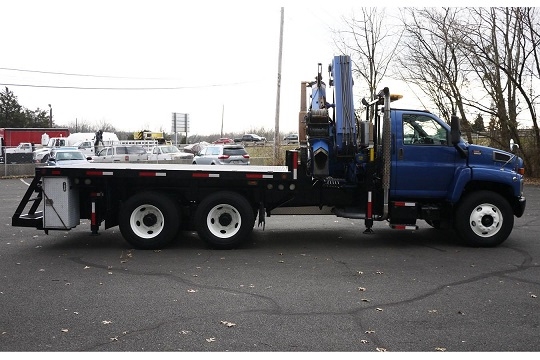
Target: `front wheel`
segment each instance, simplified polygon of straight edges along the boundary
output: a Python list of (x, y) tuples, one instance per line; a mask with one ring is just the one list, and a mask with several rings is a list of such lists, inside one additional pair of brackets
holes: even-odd
[(498, 245), (505, 241), (512, 231), (514, 220), (513, 212), (511, 207), (507, 200), (499, 194), (489, 191), (478, 191), (467, 195), (456, 209), (455, 226), (456, 231), (467, 245), (478, 247), (493, 247)]
[(144, 192), (131, 197), (122, 205), (119, 215), (119, 227), (122, 235), (126, 241), (136, 248), (141, 249), (159, 249), (169, 244), (177, 234), (180, 226), (180, 215), (174, 202), (168, 197), (162, 194), (155, 192)]
[(246, 198), (236, 193), (223, 191), (212, 194), (206, 197), (198, 206), (195, 215), (195, 223), (199, 236), (204, 240), (212, 247), (218, 249), (230, 249), (238, 247), (241, 243), (247, 239), (253, 228), (255, 219), (254, 211)]

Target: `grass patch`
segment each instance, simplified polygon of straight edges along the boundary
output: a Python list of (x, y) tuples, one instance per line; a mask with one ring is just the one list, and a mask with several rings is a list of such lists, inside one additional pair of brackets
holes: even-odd
[(264, 145), (245, 145), (246, 150), (250, 156), (250, 161), (252, 165), (263, 165), (267, 166), (276, 165), (285, 165), (285, 156), (286, 150), (294, 150), (298, 145), (280, 145), (278, 148), (278, 155), (276, 161), (274, 161), (274, 144), (266, 144)]

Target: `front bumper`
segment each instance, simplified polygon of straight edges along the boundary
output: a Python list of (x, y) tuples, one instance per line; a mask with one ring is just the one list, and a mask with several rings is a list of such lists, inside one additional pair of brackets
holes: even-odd
[(519, 218), (520, 217), (524, 214), (525, 209), (526, 205), (526, 199), (524, 196), (520, 196), (516, 201), (514, 205), (514, 215)]

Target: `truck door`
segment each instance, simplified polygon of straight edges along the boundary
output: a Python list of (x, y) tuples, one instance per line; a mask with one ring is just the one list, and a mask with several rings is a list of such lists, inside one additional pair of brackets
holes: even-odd
[(391, 195), (402, 198), (445, 198), (452, 182), (457, 164), (463, 161), (459, 156), (449, 140), (450, 127), (431, 114), (396, 112), (397, 118), (393, 119), (394, 141), (395, 146), (392, 153), (391, 190)]

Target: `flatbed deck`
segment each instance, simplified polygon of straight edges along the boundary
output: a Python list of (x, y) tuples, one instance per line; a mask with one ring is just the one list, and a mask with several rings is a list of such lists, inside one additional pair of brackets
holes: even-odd
[(206, 177), (215, 178), (249, 178), (272, 179), (293, 179), (293, 172), (286, 166), (262, 166), (240, 165), (205, 165), (183, 164), (129, 163), (90, 163), (56, 166), (50, 166), (36, 167), (36, 172), (42, 176), (60, 176), (64, 175), (75, 176), (111, 176), (115, 175), (134, 176), (188, 177), (193, 178), (202, 178)]
[(149, 163), (143, 162), (109, 163), (89, 162), (87, 163), (59, 166), (48, 166), (36, 167), (40, 169), (59, 168), (68, 169), (72, 168), (79, 169), (104, 169), (119, 170), (130, 169), (141, 170), (145, 169), (175, 171), (207, 171), (211, 170), (229, 172), (274, 172), (285, 173), (289, 171), (287, 166), (273, 166), (251, 165), (207, 165), (185, 164)]

